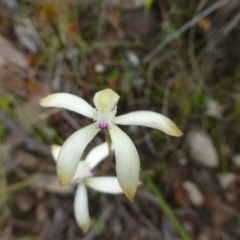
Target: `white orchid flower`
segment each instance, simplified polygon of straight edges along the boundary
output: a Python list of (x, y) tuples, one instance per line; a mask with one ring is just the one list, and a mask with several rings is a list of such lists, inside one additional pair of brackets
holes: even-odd
[(68, 138), (64, 143), (57, 162), (57, 172), (61, 186), (65, 185), (71, 181), (75, 173), (79, 160), (81, 157), (84, 150), (88, 144), (100, 130), (108, 130), (115, 150), (116, 158), (116, 171), (118, 180), (121, 187), (128, 198), (132, 201), (134, 197), (138, 184), (139, 180), (140, 165), (138, 153), (132, 141), (117, 125), (139, 125), (154, 128), (164, 132), (172, 136), (181, 136), (182, 133), (178, 127), (168, 118), (160, 114), (150, 111), (136, 111), (120, 116), (115, 117), (117, 109), (117, 104), (120, 96), (111, 89), (106, 89), (96, 93), (93, 99), (94, 104), (96, 108), (94, 108), (81, 98), (67, 93), (60, 93), (52, 94), (40, 100), (40, 104), (45, 107), (59, 107), (74, 111), (92, 119), (96, 122), (77, 131)]
[[(92, 169), (100, 162), (106, 157), (108, 156), (109, 152), (109, 148), (106, 142), (99, 145), (91, 150), (87, 156), (85, 161), (81, 160), (78, 163), (77, 169), (70, 183), (78, 185), (74, 201), (74, 212), (75, 218), (79, 226), (85, 234), (87, 232), (90, 226), (90, 220), (88, 204), (88, 199), (86, 186), (98, 191), (106, 193), (115, 194), (123, 193), (123, 192), (118, 182), (116, 177), (105, 176), (103, 177), (93, 177)], [(58, 162), (58, 157), (61, 147), (57, 145), (52, 145), (52, 154), (55, 161)]]

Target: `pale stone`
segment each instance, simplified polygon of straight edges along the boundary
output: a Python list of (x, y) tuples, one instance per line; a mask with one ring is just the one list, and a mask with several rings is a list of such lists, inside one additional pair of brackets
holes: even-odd
[(183, 183), (183, 187), (187, 194), (190, 200), (193, 205), (198, 207), (199, 206), (203, 205), (204, 201), (204, 197), (200, 190), (196, 184), (190, 181), (184, 181)]
[(232, 185), (233, 185), (237, 178), (235, 174), (231, 173), (227, 173), (223, 174), (219, 174), (218, 177), (219, 182), (223, 189), (225, 189), (231, 186)]
[(211, 167), (213, 168), (218, 166), (219, 164), (219, 159), (217, 151), (212, 140), (208, 134), (204, 132), (195, 130), (194, 131), (190, 131), (187, 136), (187, 140), (189, 145), (190, 150), (190, 154), (193, 160), (207, 167)]

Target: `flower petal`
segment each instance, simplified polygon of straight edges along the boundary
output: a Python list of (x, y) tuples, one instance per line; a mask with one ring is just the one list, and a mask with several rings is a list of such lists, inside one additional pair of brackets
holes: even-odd
[(82, 183), (78, 185), (77, 190), (75, 195), (74, 204), (74, 213), (77, 223), (84, 233), (86, 233), (88, 230), (90, 226), (90, 220), (88, 202), (87, 189), (83, 183)]
[(40, 100), (40, 105), (44, 107), (55, 107), (64, 108), (78, 113), (84, 116), (88, 117), (92, 119), (93, 118), (93, 114), (95, 111), (95, 109), (88, 103), (83, 99), (74, 95), (66, 93), (54, 93), (56, 94), (52, 94)]
[[(76, 171), (73, 178), (72, 177), (71, 183), (78, 183), (84, 179), (84, 178), (92, 176), (92, 172), (88, 162), (86, 161), (80, 160), (77, 167)], [(57, 145), (51, 145), (51, 152), (53, 157), (55, 161), (56, 163), (61, 149), (61, 146)]]
[(133, 143), (129, 137), (120, 129), (115, 125), (113, 123), (113, 126), (111, 130), (109, 130), (114, 147), (116, 156), (116, 170), (119, 183), (122, 189), (128, 198), (132, 201), (134, 197), (138, 185), (139, 177), (140, 166), (139, 157), (137, 151)]
[(106, 193), (116, 194), (123, 193), (123, 192), (120, 186), (116, 177), (90, 177), (85, 179), (85, 184), (89, 187), (93, 188), (95, 190)]
[(61, 186), (65, 185), (71, 181), (76, 171), (79, 161), (81, 158), (83, 152), (87, 145), (94, 137), (100, 130), (96, 128), (95, 124), (92, 124), (79, 130), (70, 136), (64, 143), (61, 149), (57, 162), (57, 172)]
[(71, 181), (71, 183), (80, 183), (84, 178), (92, 176), (93, 174), (90, 167), (89, 168), (89, 163), (85, 161), (81, 160), (82, 161), (79, 161), (76, 171)]
[(86, 157), (85, 161), (87, 161), (88, 162), (91, 169), (93, 168), (105, 158), (109, 155), (110, 151), (109, 147), (110, 147), (108, 143), (106, 142), (104, 142), (91, 150)]
[(56, 163), (61, 149), (61, 146), (54, 144), (52, 145), (51, 146), (51, 152), (52, 156), (55, 161)]
[(179, 128), (175, 125), (175, 123), (168, 118), (161, 114), (150, 111), (137, 111), (135, 112), (131, 112), (127, 114), (121, 116), (115, 117), (114, 121), (112, 121), (116, 124), (129, 125), (137, 125), (149, 127), (157, 129), (166, 133), (172, 136), (180, 136), (183, 134)]

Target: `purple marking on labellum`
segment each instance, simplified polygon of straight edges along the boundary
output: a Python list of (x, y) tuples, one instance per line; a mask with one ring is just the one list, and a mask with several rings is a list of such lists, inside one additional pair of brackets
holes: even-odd
[(88, 172), (90, 173), (88, 174), (92, 176), (93, 174), (93, 169), (90, 168)]
[(100, 128), (102, 130), (108, 130), (109, 128), (108, 124), (106, 123), (100, 123), (98, 124), (98, 128)]

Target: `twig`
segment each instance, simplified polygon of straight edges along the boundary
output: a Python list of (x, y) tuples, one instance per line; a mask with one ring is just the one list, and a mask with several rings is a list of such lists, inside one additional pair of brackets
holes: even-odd
[(185, 24), (176, 31), (171, 35), (163, 42), (161, 43), (155, 48), (143, 59), (142, 64), (144, 65), (148, 63), (153, 57), (157, 55), (159, 51), (160, 51), (165, 47), (173, 40), (196, 24), (202, 19), (210, 14), (222, 6), (229, 2), (229, 0), (222, 0), (215, 3), (198, 15)]
[[(113, 205), (109, 204), (111, 205), (108, 205), (100, 216), (99, 219), (99, 221), (103, 221), (105, 222), (110, 216), (111, 215), (114, 208)], [(91, 240), (95, 238), (98, 234), (96, 231), (97, 230), (91, 229), (93, 230), (90, 230), (88, 234), (83, 238), (81, 239), (84, 240)]]
[[(198, 65), (198, 61), (195, 55), (195, 41), (194, 43), (195, 35), (195, 29), (194, 27), (190, 29), (189, 34), (189, 40), (188, 38), (189, 46), (188, 51), (189, 55), (189, 59), (190, 61), (193, 74), (199, 86), (203, 89), (205, 89), (207, 86), (204, 78), (202, 72), (201, 74), (197, 67)], [(197, 7), (196, 11), (196, 15), (202, 10), (207, 2), (207, 0), (201, 0)]]
[(208, 43), (206, 51), (208, 51), (216, 46), (216, 44), (220, 42), (225, 37), (229, 35), (229, 34), (236, 25), (237, 27), (237, 25), (240, 20), (240, 13), (239, 13), (233, 17), (227, 24), (225, 24), (213, 38), (213, 40)]
[(51, 156), (51, 153), (50, 148), (48, 145), (38, 142), (30, 137), (23, 129), (14, 122), (12, 120), (9, 116), (0, 110), (0, 120), (5, 126), (7, 128), (15, 134), (21, 137), (23, 140), (27, 149), (27, 150), (39, 153), (47, 156)]

